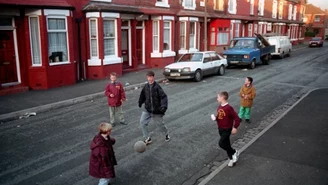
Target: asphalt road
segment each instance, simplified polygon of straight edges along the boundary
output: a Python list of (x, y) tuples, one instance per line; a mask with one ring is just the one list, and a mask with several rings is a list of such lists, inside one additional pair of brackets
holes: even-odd
[[(210, 114), (215, 113), (217, 107), (216, 96), (218, 91), (227, 91), (231, 94), (229, 101), (237, 111), (239, 107), (239, 99), (237, 94), (246, 76), (253, 76), (257, 94), (252, 111), (253, 122), (250, 124), (242, 123), (237, 135), (233, 137), (232, 142), (242, 138), (247, 130), (258, 127), (261, 122), (269, 122), (269, 117), (280, 109), (303, 95), (310, 90), (320, 87), (328, 87), (328, 44), (321, 48), (306, 48), (293, 52), (290, 58), (273, 60), (269, 66), (261, 65), (252, 70), (244, 71), (240, 68), (228, 69), (225, 76), (214, 76), (205, 78), (203, 82), (196, 83), (191, 81), (171, 82), (167, 84), (161, 84), (169, 97), (169, 108), (165, 120), (171, 133), (171, 140), (168, 144), (153, 123), (150, 128), (153, 132), (153, 142), (144, 154), (135, 153), (133, 147), (134, 143), (142, 138), (139, 122), (141, 111), (136, 104), (141, 90), (136, 90), (127, 92), (128, 101), (124, 105), (128, 126), (115, 126), (112, 136), (116, 138), (115, 150), (118, 163), (116, 170), (118, 176), (116, 184), (133, 185), (170, 185), (193, 184), (189, 180), (214, 159), (226, 159), (226, 154), (217, 147), (218, 136), (216, 125), (210, 119)], [(97, 180), (88, 176), (89, 143), (97, 131), (97, 125), (103, 121), (108, 121), (108, 110), (105, 97), (69, 107), (50, 111), (31, 118), (1, 123), (0, 128), (0, 184), (7, 185), (31, 185), (35, 184), (52, 185), (76, 185), (97, 184)]]

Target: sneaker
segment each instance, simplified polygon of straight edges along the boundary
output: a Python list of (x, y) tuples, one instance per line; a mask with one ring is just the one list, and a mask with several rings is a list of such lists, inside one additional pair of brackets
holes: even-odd
[(248, 123), (251, 123), (251, 120), (249, 119), (244, 120)]
[(242, 118), (238, 118), (240, 119), (240, 123), (241, 122), (244, 120)]
[(233, 163), (236, 163), (238, 160), (239, 156), (239, 152), (240, 151), (236, 150), (234, 155), (232, 156), (233, 160), (232, 158)]
[(170, 137), (168, 133), (165, 137), (165, 141), (168, 142), (170, 141)]
[(125, 125), (129, 125), (125, 122), (120, 122), (120, 124)]
[(231, 161), (230, 158), (228, 164), (229, 167), (233, 167), (234, 163), (232, 159)]
[(145, 139), (144, 142), (146, 145), (153, 143), (152, 142), (151, 138), (149, 137)]

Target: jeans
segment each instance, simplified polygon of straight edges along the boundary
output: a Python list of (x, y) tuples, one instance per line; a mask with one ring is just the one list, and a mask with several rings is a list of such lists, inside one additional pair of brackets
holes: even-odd
[(250, 115), (251, 109), (250, 107), (246, 107), (240, 106), (239, 113), (238, 115), (240, 119), (243, 119), (245, 116), (245, 119), (250, 119)]
[(232, 159), (232, 156), (236, 151), (231, 147), (230, 138), (231, 133), (232, 129), (219, 129), (220, 138), (219, 142), (219, 146), (226, 151), (230, 160)]
[(98, 185), (108, 185), (110, 183), (114, 183), (115, 182), (115, 178), (100, 178), (99, 181)]
[(152, 118), (156, 124), (159, 128), (161, 132), (165, 134), (165, 135), (168, 134), (168, 130), (166, 126), (165, 125), (163, 118), (164, 115), (156, 114), (152, 114), (148, 112), (144, 111), (143, 111), (140, 119), (141, 129), (142, 129), (143, 137), (146, 138), (151, 137), (149, 136), (148, 125)]
[(125, 121), (123, 112), (122, 107), (123, 106), (120, 106), (116, 107), (109, 107), (110, 120), (110, 124), (115, 124), (115, 117), (118, 113), (118, 115), (120, 122), (124, 123)]

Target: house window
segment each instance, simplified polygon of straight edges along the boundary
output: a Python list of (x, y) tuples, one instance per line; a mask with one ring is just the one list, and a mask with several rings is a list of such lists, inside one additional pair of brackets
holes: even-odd
[(277, 7), (278, 5), (277, 0), (275, 0), (273, 1), (272, 14), (272, 18), (277, 18)]
[(320, 22), (321, 18), (320, 20), (320, 15), (315, 15), (314, 23), (315, 22)]
[(192, 49), (196, 49), (196, 23), (194, 22), (190, 22), (190, 29), (189, 38), (190, 44), (189, 48)]
[(196, 4), (195, 0), (186, 0), (182, 1), (185, 2), (183, 4), (185, 9), (195, 9), (196, 8)]
[(259, 24), (258, 27), (258, 33), (261, 34), (262, 34), (263, 25), (261, 24)]
[(296, 20), (297, 16), (297, 6), (295, 4), (294, 6), (293, 19), (294, 20)]
[(224, 11), (224, 0), (215, 0), (215, 10)]
[(292, 4), (289, 4), (288, 15), (288, 20), (292, 20), (292, 16), (293, 6)]
[(264, 0), (259, 0), (258, 9), (258, 15), (263, 16), (264, 16)]
[(153, 52), (159, 52), (159, 21), (153, 21)]
[(91, 58), (98, 58), (98, 42), (97, 25), (97, 19), (90, 19), (89, 21), (89, 25), (90, 41), (90, 52)]
[(240, 36), (239, 32), (240, 34), (240, 30), (239, 27), (240, 29), (240, 24), (239, 23), (235, 23), (235, 37), (239, 37)]
[(67, 39), (67, 34), (66, 17), (49, 17), (47, 18), (48, 28), (48, 48), (49, 62), (52, 63), (64, 62), (68, 62), (68, 49), (67, 44), (68, 46)]
[(217, 45), (227, 45), (229, 40), (229, 28), (218, 28), (217, 41)]
[(254, 15), (254, 0), (250, 0), (250, 14), (253, 15)]
[(186, 26), (186, 22), (180, 22), (180, 48), (181, 50), (186, 49), (186, 28), (185, 30)]
[(281, 0), (279, 3), (279, 19), (282, 19), (283, 17), (283, 3)]
[(39, 22), (39, 18), (37, 17), (29, 17), (29, 21), (30, 27), (29, 25), (30, 31), (31, 51), (32, 61), (32, 66), (41, 66), (41, 59), (40, 42), (40, 35)]
[(272, 23), (268, 23), (267, 26), (267, 31), (271, 32), (272, 30)]
[(228, 10), (230, 14), (236, 14), (237, 4), (236, 0), (229, 0), (229, 4), (227, 5), (229, 5)]
[(164, 24), (164, 51), (167, 50), (171, 50), (171, 21), (165, 21)]
[(258, 33), (258, 25), (256, 24), (254, 24), (254, 34), (257, 33)]
[(253, 33), (252, 34), (253, 29), (253, 25), (252, 24), (248, 24), (248, 36), (251, 37), (252, 37)]
[(115, 56), (116, 52), (115, 43), (116, 39), (115, 28), (115, 20), (105, 20), (103, 21), (104, 43), (104, 55), (107, 56)]

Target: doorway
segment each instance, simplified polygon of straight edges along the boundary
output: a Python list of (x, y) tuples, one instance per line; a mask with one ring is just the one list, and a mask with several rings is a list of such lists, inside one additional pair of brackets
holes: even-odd
[(121, 32), (122, 37), (121, 38), (121, 49), (123, 61), (123, 68), (127, 68), (130, 67), (129, 62), (129, 33), (128, 35), (129, 31), (128, 29), (122, 29)]
[(17, 70), (16, 61), (15, 49), (14, 40), (14, 34), (12, 30), (1, 30), (0, 33), (0, 84), (6, 84), (11, 83), (18, 82)]

